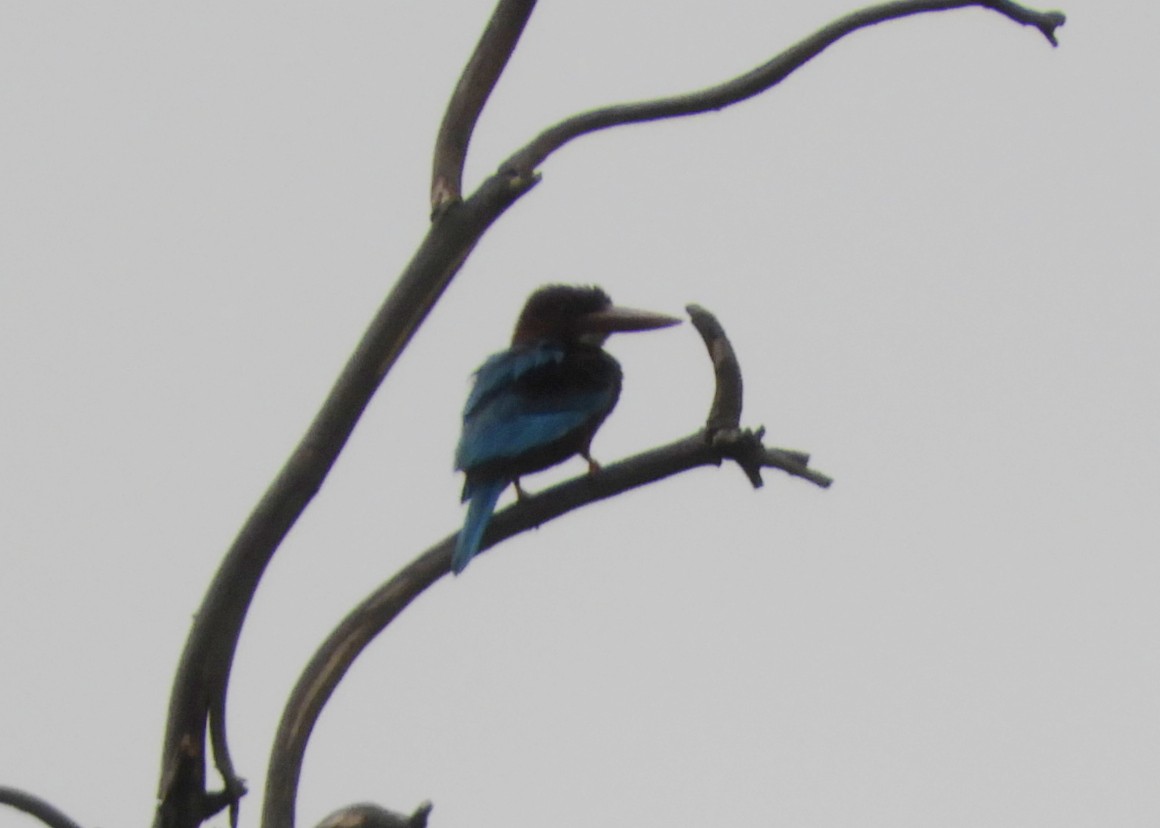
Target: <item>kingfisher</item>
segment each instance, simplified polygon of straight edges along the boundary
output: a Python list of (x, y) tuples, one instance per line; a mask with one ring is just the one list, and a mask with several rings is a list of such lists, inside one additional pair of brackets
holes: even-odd
[(509, 348), (488, 358), (477, 371), (463, 413), (463, 426), (455, 456), (455, 469), (466, 474), (461, 500), (469, 503), (465, 523), (458, 536), (452, 559), (452, 571), (459, 575), (477, 553), (499, 496), (512, 483), (519, 498), (524, 496), (518, 478), (559, 463), (577, 454), (588, 462), (590, 475), (600, 468), (589, 452), (593, 436), (615, 405), (621, 391), (622, 373), (619, 363), (601, 347), (613, 332), (644, 331), (676, 325), (682, 320), (662, 314), (615, 306), (603, 290), (595, 286), (547, 285), (530, 295), (517, 321)]

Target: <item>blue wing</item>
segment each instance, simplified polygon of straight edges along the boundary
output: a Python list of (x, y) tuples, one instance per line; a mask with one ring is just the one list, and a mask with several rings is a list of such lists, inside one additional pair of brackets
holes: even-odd
[(463, 430), (456, 452), (456, 469), (465, 470), (508, 458), (515, 458), (560, 440), (591, 422), (594, 417), (602, 417), (616, 400), (616, 387), (572, 389), (562, 384), (547, 394), (530, 395), (521, 389), (518, 381), (539, 369), (562, 363), (565, 357), (564, 349), (545, 343), (528, 349), (506, 351), (489, 358), (476, 374), (476, 381), (465, 408)]
[(467, 400), (463, 414), (465, 420), (475, 413), (487, 399), (509, 388), (518, 380), (529, 372), (542, 366), (562, 363), (566, 354), (563, 349), (543, 343), (528, 349), (518, 351), (508, 350), (491, 355), (475, 373), (475, 382)]

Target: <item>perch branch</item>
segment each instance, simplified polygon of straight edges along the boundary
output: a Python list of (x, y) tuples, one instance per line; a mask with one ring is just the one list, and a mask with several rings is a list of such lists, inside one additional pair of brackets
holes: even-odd
[[(714, 367), (717, 388), (708, 421), (719, 423), (676, 441), (604, 467), (599, 474), (581, 476), (552, 487), (497, 513), (485, 534), (480, 551), (583, 506), (696, 467), (721, 464), (725, 458), (736, 461), (759, 487), (761, 467), (775, 467), (826, 488), (832, 480), (808, 467), (808, 454), (763, 447), (758, 432), (739, 429), (737, 420), (726, 422), (726, 418), (741, 412), (740, 369), (723, 329), (709, 311), (690, 305), (690, 313), (705, 342)], [(454, 533), (431, 547), (356, 607), (340, 624), (316, 652), (297, 683), (286, 706), (272, 747), (262, 822), (263, 828), (293, 828), (296, 793), (306, 746), (317, 719), (330, 696), (363, 649), (418, 596), (448, 572), (456, 537)]]
[(74, 821), (55, 807), (39, 797), (17, 789), (6, 787), (0, 787), (0, 804), (9, 806), (17, 810), (24, 812), (46, 824), (50, 828), (80, 828), (79, 824)]
[(447, 108), (436, 139), (430, 197), (432, 212), (435, 216), (449, 205), (461, 199), (462, 176), (470, 139), (479, 116), (515, 48), (535, 5), (535, 0), (500, 0), (493, 13), (485, 30), (461, 75)]
[(548, 156), (577, 137), (611, 127), (662, 119), (686, 116), (724, 108), (748, 99), (774, 86), (838, 40), (855, 31), (886, 21), (923, 13), (977, 6), (992, 9), (1023, 25), (1031, 25), (1040, 30), (1052, 45), (1056, 45), (1055, 30), (1066, 21), (1061, 12), (1040, 12), (1026, 8), (1008, 0), (899, 0), (856, 11), (829, 24), (750, 72), (715, 86), (695, 92), (653, 100), (602, 107), (572, 116), (547, 129), (505, 162), (501, 169), (520, 178), (529, 178)]

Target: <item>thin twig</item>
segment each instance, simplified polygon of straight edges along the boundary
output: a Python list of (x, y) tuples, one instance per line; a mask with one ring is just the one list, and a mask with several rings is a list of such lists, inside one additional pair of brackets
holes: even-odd
[(0, 805), (6, 805), (28, 814), (44, 823), (51, 828), (80, 828), (80, 825), (51, 804), (37, 796), (18, 789), (7, 787), (0, 787)]
[(974, 6), (992, 9), (1019, 23), (1037, 27), (1052, 44), (1056, 45), (1055, 30), (1064, 24), (1065, 16), (1058, 11), (1042, 12), (1029, 9), (1007, 0), (898, 0), (854, 12), (829, 24), (752, 71), (715, 86), (691, 93), (653, 100), (602, 107), (572, 116), (547, 129), (505, 162), (501, 168), (521, 178), (528, 178), (547, 157), (575, 138), (611, 127), (696, 114), (722, 109), (750, 98), (773, 87), (828, 47), (850, 33), (885, 21), (919, 14)]

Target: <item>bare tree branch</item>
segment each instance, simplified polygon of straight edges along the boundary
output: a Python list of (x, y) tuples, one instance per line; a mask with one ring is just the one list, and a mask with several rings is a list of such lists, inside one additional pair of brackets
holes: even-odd
[[(599, 474), (578, 476), (497, 512), (484, 536), (481, 552), (516, 534), (532, 529), (573, 510), (696, 467), (721, 464), (725, 458), (737, 461), (757, 487), (761, 485), (760, 467), (776, 467), (826, 488), (832, 480), (808, 468), (808, 454), (763, 447), (758, 432), (738, 429), (737, 420), (727, 421), (734, 411), (740, 417), (740, 369), (722, 327), (709, 312), (695, 305), (689, 308), (713, 361), (717, 389), (708, 420), (716, 423), (685, 438), (604, 467)], [(306, 745), (319, 715), (333, 692), (363, 649), (421, 593), (449, 571), (456, 535), (452, 535), (435, 544), (368, 597), (344, 619), (313, 656), (296, 685), (284, 711), (271, 753), (262, 821), (263, 828), (293, 828), (295, 802)]]
[(36, 796), (14, 788), (0, 787), (0, 804), (9, 806), (17, 810), (24, 812), (46, 824), (50, 828), (80, 828), (80, 825), (48, 802)]
[[(245, 788), (233, 769), (225, 737), (225, 701), (231, 665), (246, 612), (263, 573), (279, 544), (319, 488), (378, 386), (486, 229), (535, 182), (494, 175), (469, 199), (444, 212), (433, 225), (361, 340), (305, 435), (242, 528), (218, 570), (198, 612), (179, 665), (172, 692), (162, 762), (156, 828), (192, 828), (227, 805), (234, 809)], [(216, 765), (226, 785), (223, 791), (207, 792), (205, 760), (207, 726)]]
[(854, 12), (829, 24), (752, 71), (721, 84), (696, 92), (649, 101), (608, 106), (575, 115), (547, 129), (505, 162), (501, 168), (523, 178), (531, 177), (538, 166), (551, 154), (575, 138), (610, 127), (697, 114), (722, 109), (750, 98), (776, 85), (832, 44), (850, 33), (885, 21), (924, 13), (976, 6), (992, 9), (1019, 23), (1037, 27), (1052, 44), (1056, 45), (1055, 30), (1066, 21), (1061, 12), (1040, 12), (1028, 9), (1008, 0), (899, 0)]
[[(436, 152), (433, 192), (436, 219), (343, 370), (302, 440), (246, 521), (210, 585), (190, 633), (175, 677), (163, 750), (156, 828), (192, 828), (227, 805), (236, 821), (236, 804), (246, 789), (233, 768), (225, 732), (226, 692), (241, 625), (262, 575), (277, 547), (317, 492), (374, 392), (483, 234), (502, 213), (537, 183), (535, 168), (554, 151), (577, 136), (612, 126), (718, 109), (754, 95), (774, 85), (839, 38), (859, 28), (911, 14), (972, 6), (991, 8), (1022, 24), (1036, 26), (1053, 44), (1055, 29), (1064, 23), (1063, 14), (1033, 12), (1007, 0), (945, 1), (903, 0), (850, 14), (746, 75), (703, 92), (651, 102), (610, 107), (575, 116), (550, 129), (518, 153), (464, 202), (458, 200), (463, 157), (476, 119), (516, 43), (534, 3), (530, 0), (501, 0), (452, 100)], [(640, 477), (617, 491), (694, 466), (735, 458), (757, 486), (761, 467), (777, 467), (824, 486), (829, 480), (807, 468), (808, 455), (761, 447), (760, 434), (713, 424), (702, 433), (636, 459), (622, 472), (607, 468), (597, 482), (581, 481), (554, 494), (567, 509), (609, 495), (601, 487)], [(499, 515), (484, 543), (498, 542), (501, 530), (518, 531), (519, 519), (548, 520), (552, 489), (522, 508)], [(206, 789), (207, 751), (225, 782), (223, 790), (211, 792)], [(403, 580), (426, 577), (427, 570), (420, 566)], [(445, 555), (441, 555), (434, 578), (446, 571)]]
[(436, 140), (430, 198), (432, 214), (437, 214), (448, 205), (461, 199), (462, 175), (469, 143), (474, 127), (485, 104), (515, 48), (537, 0), (500, 0), (482, 36), (461, 75), (447, 108)]
[(716, 317), (698, 305), (690, 304), (685, 308), (705, 344), (715, 372), (715, 394), (706, 423), (706, 429), (712, 432), (739, 427), (743, 403), (743, 385), (739, 362), (729, 341)]

